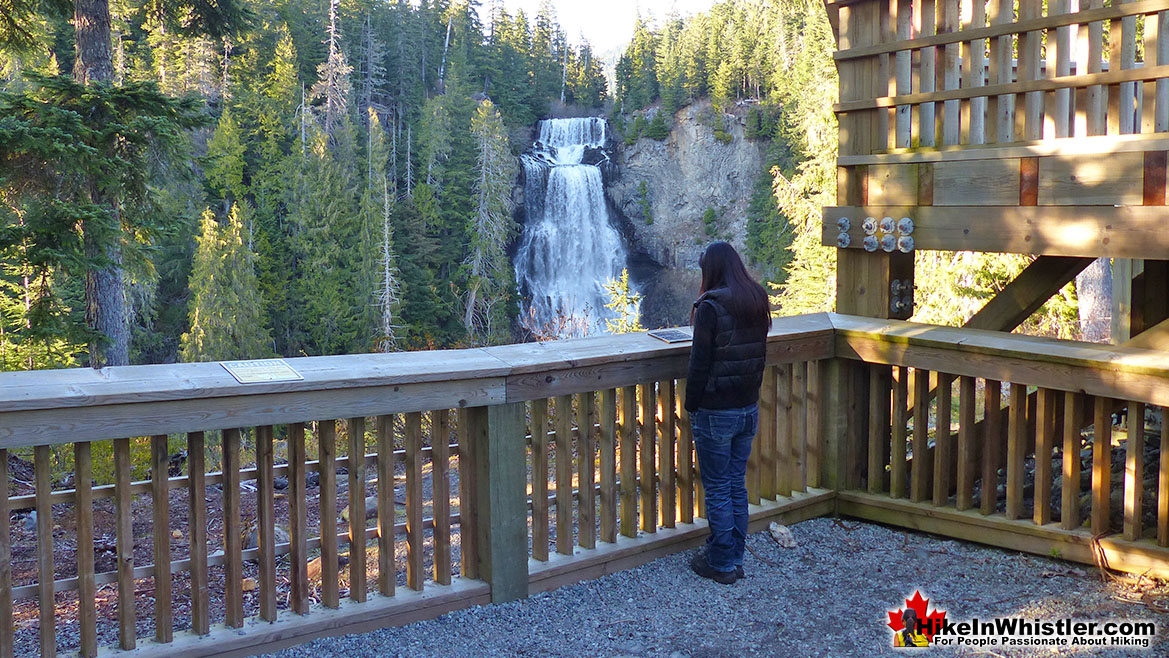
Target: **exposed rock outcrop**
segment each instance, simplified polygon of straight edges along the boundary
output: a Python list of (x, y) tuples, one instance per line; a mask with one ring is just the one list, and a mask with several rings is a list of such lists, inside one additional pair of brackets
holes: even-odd
[[(723, 238), (742, 251), (746, 234), (746, 212), (753, 184), (764, 166), (765, 144), (744, 138), (745, 112), (722, 115), (708, 101), (702, 100), (677, 111), (668, 139), (661, 141), (644, 138), (618, 149), (617, 175), (606, 188), (611, 201), (631, 222), (637, 246), (666, 268), (697, 270), (697, 260), (706, 243)], [(718, 216), (709, 235), (703, 217), (709, 207)], [(647, 198), (652, 223), (646, 223), (642, 190)], [(717, 128), (722, 128), (722, 135), (715, 136)]]

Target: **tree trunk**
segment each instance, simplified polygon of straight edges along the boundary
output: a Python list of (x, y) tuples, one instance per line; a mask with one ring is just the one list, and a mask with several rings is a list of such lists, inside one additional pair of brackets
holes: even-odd
[[(95, 258), (102, 254), (109, 263), (101, 267), (90, 269), (86, 277), (85, 295), (87, 325), (99, 336), (90, 343), (90, 365), (95, 368), (111, 365), (125, 365), (129, 363), (129, 324), (123, 282), (124, 277), (119, 232), (111, 243), (99, 244), (89, 228), (83, 226), (83, 235), (87, 257)], [(76, 59), (73, 76), (80, 84), (109, 83), (113, 77), (113, 60), (111, 46), (111, 25), (108, 0), (74, 0), (74, 18), (76, 47)], [(100, 190), (94, 189), (92, 201), (101, 204), (104, 200)]]

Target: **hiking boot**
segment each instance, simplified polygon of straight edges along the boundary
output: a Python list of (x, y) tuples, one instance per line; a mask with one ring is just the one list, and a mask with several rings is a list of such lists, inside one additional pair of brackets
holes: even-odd
[(709, 564), (705, 555), (700, 553), (692, 559), (690, 565), (692, 570), (698, 575), (704, 578), (710, 579), (721, 584), (733, 584), (738, 579), (737, 571), (730, 571), (722, 572), (714, 570)]

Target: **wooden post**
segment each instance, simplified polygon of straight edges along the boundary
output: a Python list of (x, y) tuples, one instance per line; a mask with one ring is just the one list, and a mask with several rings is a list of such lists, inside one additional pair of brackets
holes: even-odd
[[(616, 438), (617, 434), (616, 415), (616, 389), (609, 388), (601, 392), (599, 409), (600, 437), (599, 452), (600, 462), (600, 541), (611, 543), (616, 542)], [(683, 503), (685, 503), (685, 485), (683, 485)]]
[(577, 394), (579, 440), (577, 445), (578, 485), (579, 496), (578, 501), (578, 516), (577, 521), (579, 545), (583, 548), (596, 548), (596, 536), (595, 514), (596, 506), (596, 444), (593, 419), (595, 407), (595, 396), (593, 392)]
[[(51, 450), (49, 445), (38, 445), (34, 449), (35, 495), (38, 575), (39, 593), (38, 599), (39, 609), (39, 624), (40, 656), (50, 658), (56, 655), (54, 584), (54, 555), (52, 531), (53, 521), (50, 499), (51, 493)], [(8, 523), (7, 518), (2, 521)]]
[(1026, 385), (1011, 383), (1009, 406), (1010, 412), (1007, 453), (1006, 510), (1006, 517), (1012, 520), (1021, 518), (1022, 513), (1024, 474), (1024, 462), (1026, 451), (1026, 432), (1027, 428), (1026, 417), (1027, 402)]
[(365, 460), (365, 417), (353, 417), (348, 420), (348, 436), (349, 440), (348, 463), (349, 530), (350, 548), (350, 599), (357, 602), (364, 602), (367, 597), (366, 566), (366, 555)]
[[(136, 646), (136, 612), (133, 571), (134, 561), (133, 557), (132, 494), (130, 488), (131, 480), (130, 439), (115, 439), (113, 443), (114, 451), (117, 561), (119, 645), (122, 650), (133, 650)], [(228, 614), (229, 626), (231, 621), (230, 596), (228, 602)]]
[(1111, 400), (1105, 397), (1097, 396), (1094, 402), (1094, 433), (1092, 453), (1091, 533), (1097, 535), (1109, 532), (1110, 522), (1111, 467), (1111, 445), (1112, 429)]
[[(77, 564), (78, 578), (78, 616), (80, 635), (80, 655), (86, 658), (97, 656), (95, 585), (92, 460), (91, 443), (79, 442), (74, 445), (75, 467)], [(192, 543), (192, 613), (194, 626), (199, 596), (203, 595), (202, 605), (205, 619), (206, 603), (206, 588), (201, 592), (196, 589), (196, 583), (199, 561), (196, 556), (195, 533), (196, 527), (204, 528), (191, 519)], [(7, 493), (7, 483), (5, 478), (0, 477), (0, 486), (5, 487), (5, 497)], [(0, 519), (8, 519), (6, 511), (0, 509)], [(204, 560), (204, 584), (206, 573)]]
[[(394, 482), (396, 459), (394, 452), (393, 429), (394, 415), (379, 415), (376, 420), (376, 425), (378, 448), (377, 467), (378, 483), (377, 491), (378, 501), (378, 583), (379, 593), (383, 596), (394, 596), (396, 582), (395, 539), (395, 521)], [(466, 459), (460, 449), (461, 464), (466, 464)], [(460, 503), (460, 512), (466, 515), (466, 511)]]
[(336, 505), (337, 499), (336, 476), (336, 420), (325, 420), (317, 422), (319, 454), (319, 504), (321, 551), (321, 600), (323, 605), (330, 608), (339, 608), (338, 559), (337, 530), (336, 524), (337, 514)]
[(222, 498), (224, 534), (225, 574), (225, 606), (226, 626), (239, 629), (243, 623), (242, 588), (242, 564), (241, 557), (242, 541), (240, 523), (240, 431), (234, 428), (222, 430), (222, 471), (223, 475)]
[(556, 543), (557, 552), (564, 555), (572, 555), (574, 550), (573, 546), (572, 505), (572, 479), (573, 470), (572, 447), (572, 426), (573, 416), (571, 395), (557, 396), (555, 403), (556, 451)]
[(259, 554), (259, 619), (271, 622), (276, 621), (276, 578), (274, 488), (274, 435), (272, 426), (266, 425), (255, 428), (257, 484), (257, 535)]
[(450, 429), (450, 412), (447, 408), (432, 412), (432, 430), (431, 451), (432, 475), (432, 506), (434, 549), (434, 579), (436, 583), (446, 585), (451, 583), (452, 570), (451, 557), (450, 488), (449, 463)]
[[(662, 420), (661, 429), (661, 440), (658, 463), (660, 523), (663, 527), (672, 528), (676, 526), (676, 480), (675, 476), (676, 456), (676, 433), (674, 380), (669, 379), (659, 382), (658, 399), (658, 412)], [(582, 502), (585, 484), (582, 479)], [(582, 517), (582, 528), (584, 522)]]
[(476, 407), (469, 410), (471, 440), (477, 445), (476, 503), (478, 523), (479, 574), (490, 585), (492, 602), (499, 603), (527, 597), (528, 591), (528, 560), (524, 405), (520, 402), (486, 407)]
[(1133, 541), (1141, 539), (1143, 532), (1142, 512), (1143, 510), (1142, 501), (1144, 485), (1145, 404), (1131, 400), (1128, 405), (1127, 423), (1126, 462), (1124, 485), (1124, 523), (1123, 532), (1124, 538)]
[(531, 401), (531, 453), (532, 457), (531, 478), (532, 500), (532, 555), (535, 560), (547, 561), (549, 556), (548, 470), (548, 401), (545, 397)]
[(853, 420), (858, 412), (853, 387), (856, 364), (843, 359), (833, 359), (824, 361), (825, 397), (827, 408), (834, 411), (826, 414), (824, 426), (824, 443), (822, 483), (825, 488), (839, 491), (857, 488), (860, 483), (850, 462), (858, 451), (862, 439), (858, 436), (856, 424)]
[(1078, 392), (1066, 392), (1064, 405), (1063, 454), (1061, 489), (1061, 528), (1072, 531), (1080, 526), (1081, 463), (1080, 458), (1082, 440), (1079, 420), (1082, 416), (1083, 398)]
[(463, 578), (479, 579), (478, 565), (479, 563), (477, 538), (478, 534), (478, 524), (474, 502), (476, 488), (475, 484), (477, 447), (472, 441), (471, 432), (470, 408), (462, 407), (457, 412), (457, 425), (459, 453), (460, 525), (460, 570)]
[(165, 434), (151, 436), (151, 487), (153, 526), (155, 612), (156, 642), (161, 643), (170, 643), (173, 637), (172, 582), (170, 570), (170, 548), (168, 467), (169, 463), (168, 438)]
[(421, 439), (422, 432), (421, 421), (421, 412), (408, 412), (405, 417), (406, 508), (407, 560), (407, 586), (416, 591), (422, 591), (424, 584), (424, 544)]
[(618, 423), (620, 460), (620, 480), (619, 484), (620, 500), (620, 532), (624, 537), (637, 537), (637, 499), (636, 479), (637, 475), (636, 460), (636, 387), (628, 386), (621, 389), (620, 415)]
[(188, 531), (190, 543), (190, 580), (192, 629), (196, 634), (205, 635), (210, 632), (209, 599), (209, 588), (207, 558), (208, 549), (207, 544), (205, 465), (205, 440), (203, 432), (189, 432), (188, 437)]
[(639, 394), (641, 398), (641, 418), (639, 455), (640, 463), (640, 492), (641, 530), (650, 533), (656, 533), (658, 518), (656, 488), (656, 459), (657, 427), (655, 411), (656, 388), (654, 382), (638, 385)]
[(290, 547), (289, 555), (291, 588), (289, 603), (291, 609), (296, 613), (302, 615), (308, 614), (309, 608), (310, 585), (307, 574), (307, 519), (305, 502), (306, 490), (306, 475), (305, 468), (306, 456), (304, 423), (293, 423), (288, 426), (289, 496), (289, 525)]
[[(11, 538), (10, 521), (0, 522), (0, 658), (14, 658), (14, 632), (12, 599)], [(8, 449), (0, 449), (0, 519), (10, 519), (8, 454)]]

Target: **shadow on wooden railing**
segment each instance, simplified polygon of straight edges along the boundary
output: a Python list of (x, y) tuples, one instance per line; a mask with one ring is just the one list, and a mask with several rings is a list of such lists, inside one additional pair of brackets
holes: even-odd
[[(0, 608), (0, 656), (118, 647), (144, 655), (191, 656), (271, 650), (316, 637), (415, 621), (471, 605), (504, 601), (633, 566), (696, 545), (704, 539), (700, 487), (683, 399), (689, 346), (666, 345), (642, 334), (468, 350), (290, 359), (303, 381), (240, 385), (217, 363), (0, 374), (0, 519)], [(838, 513), (1041, 554), (1169, 576), (1169, 430), (1161, 420), (1169, 400), (1169, 357), (1161, 353), (828, 314), (777, 319), (770, 334), (759, 431), (747, 476), (753, 527)]]

